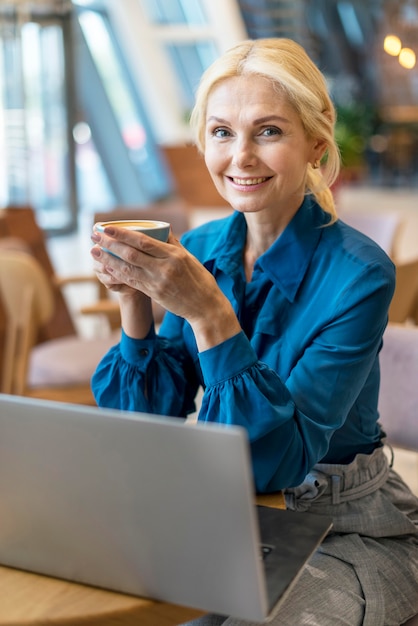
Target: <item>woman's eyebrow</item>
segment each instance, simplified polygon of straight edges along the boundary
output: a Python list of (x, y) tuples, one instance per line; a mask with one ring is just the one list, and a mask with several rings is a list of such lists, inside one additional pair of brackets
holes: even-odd
[(218, 123), (225, 124), (229, 124), (229, 122), (227, 120), (220, 118), (216, 116), (211, 116), (207, 118), (207, 122), (214, 121)]
[(290, 122), (290, 120), (284, 117), (276, 115), (270, 115), (264, 117), (258, 118), (252, 123), (256, 124), (260, 124), (273, 121), (288, 123)]
[[(253, 125), (257, 125), (268, 122), (276, 121), (282, 123), (290, 123), (290, 120), (284, 117), (276, 115), (269, 115), (253, 120)], [(230, 122), (222, 118), (213, 115), (207, 118), (207, 122), (215, 121), (217, 123), (224, 124), (228, 125)]]

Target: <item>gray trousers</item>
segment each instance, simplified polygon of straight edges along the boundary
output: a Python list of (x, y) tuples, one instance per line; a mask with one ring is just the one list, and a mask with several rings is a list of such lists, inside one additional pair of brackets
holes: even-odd
[[(307, 564), (284, 604), (269, 623), (273, 626), (398, 626), (418, 612), (418, 500), (398, 475), (390, 468), (382, 448), (377, 448), (372, 455), (358, 455), (350, 465), (317, 464), (301, 486), (285, 491), (287, 508), (301, 512), (308, 511), (333, 517), (333, 529)], [(261, 626), (252, 622), (214, 615), (208, 615), (192, 622), (188, 626)]]

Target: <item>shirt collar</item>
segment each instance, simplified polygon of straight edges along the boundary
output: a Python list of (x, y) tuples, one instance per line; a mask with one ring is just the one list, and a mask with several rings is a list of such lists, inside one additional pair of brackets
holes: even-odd
[[(283, 232), (269, 249), (256, 261), (256, 265), (265, 273), (289, 301), (294, 301), (299, 287), (303, 280), (322, 233), (322, 228), (329, 220), (329, 216), (316, 202), (312, 196), (307, 196), (297, 212)], [(215, 244), (205, 264), (213, 272), (218, 269), (232, 276), (242, 272), (242, 251), (245, 243), (246, 231), (246, 222), (243, 214), (234, 212)]]
[(298, 289), (304, 278), (323, 231), (323, 226), (330, 220), (329, 216), (316, 202), (312, 196), (307, 196), (298, 211), (281, 235), (275, 242), (256, 262), (271, 279), (274, 284), (278, 287), (289, 301), (294, 302)]

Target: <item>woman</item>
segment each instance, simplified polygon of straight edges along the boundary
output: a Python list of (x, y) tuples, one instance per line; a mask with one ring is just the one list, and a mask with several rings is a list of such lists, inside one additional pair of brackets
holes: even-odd
[[(386, 463), (378, 421), (379, 355), (395, 280), (393, 263), (375, 243), (338, 220), (329, 186), (338, 174), (339, 156), (333, 134), (335, 114), (323, 76), (298, 44), (284, 38), (241, 42), (212, 65), (202, 77), (191, 122), (216, 189), (234, 209), (232, 216), (209, 223), (185, 235), (182, 245), (171, 235), (167, 244), (113, 227), (93, 233), (95, 268), (102, 283), (119, 294), (123, 330), (121, 342), (104, 357), (91, 381), (99, 405), (178, 416), (192, 413), (198, 386), (205, 388), (198, 420), (243, 425), (249, 433), (256, 490), (263, 493), (284, 489), (288, 508), (334, 515), (334, 529), (311, 560), (273, 624), (396, 626), (418, 611), (418, 501)], [(151, 298), (168, 310), (158, 336), (153, 327)], [(209, 616), (198, 624), (241, 624), (231, 618)], [(101, 249), (113, 251), (119, 259)]]

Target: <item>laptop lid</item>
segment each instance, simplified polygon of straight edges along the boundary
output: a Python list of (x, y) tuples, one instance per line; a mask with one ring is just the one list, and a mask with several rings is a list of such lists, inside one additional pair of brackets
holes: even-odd
[[(266, 539), (269, 552), (264, 560), (260, 558), (260, 525), (265, 512), (254, 507), (254, 494), (247, 435), (242, 428), (207, 424), (186, 424), (179, 419), (0, 395), (0, 564), (145, 597), (149, 597), (248, 620), (263, 620), (291, 587), (301, 568), (329, 528), (329, 523), (316, 516), (312, 527), (304, 513), (298, 527), (293, 524), (285, 531), (290, 512), (277, 511), (282, 521), (272, 523), (272, 509), (268, 509), (270, 536)], [(285, 560), (289, 542), (297, 546), (299, 532), (308, 525), (312, 530), (292, 566)], [(281, 565), (280, 580), (267, 584), (264, 566), (275, 571), (277, 559)]]

